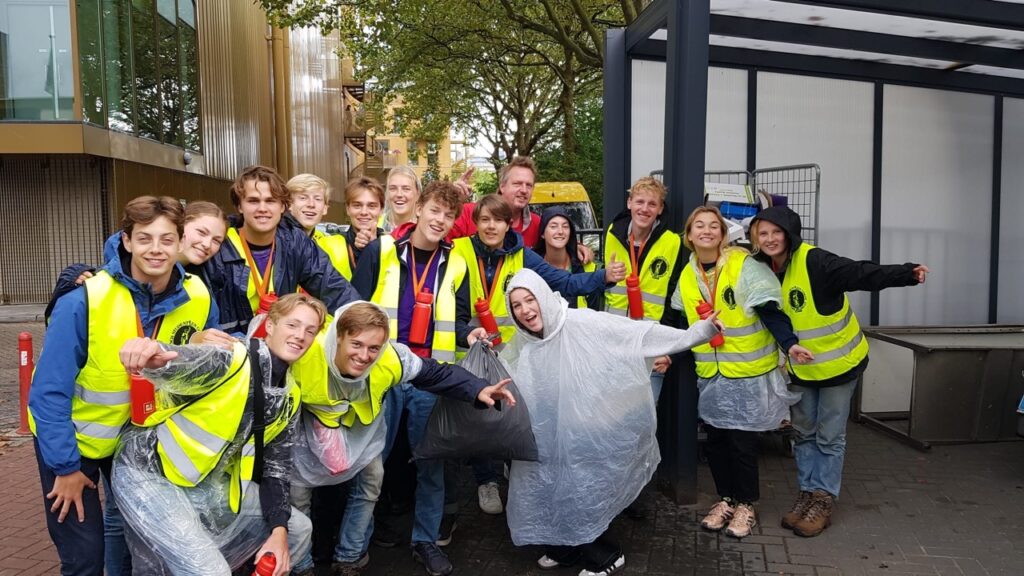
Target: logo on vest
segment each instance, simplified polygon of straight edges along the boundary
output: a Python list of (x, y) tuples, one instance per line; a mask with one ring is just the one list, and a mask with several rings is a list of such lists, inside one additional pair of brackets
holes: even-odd
[(722, 296), (724, 301), (731, 310), (736, 308), (736, 300), (734, 291), (731, 285), (724, 288)]
[(797, 287), (793, 287), (789, 292), (788, 297), (789, 305), (797, 312), (801, 312), (806, 303), (806, 296), (802, 290)]
[(507, 292), (512, 277), (511, 273), (505, 277), (502, 288), (502, 293)]
[(668, 273), (668, 264), (666, 258), (658, 256), (651, 264), (649, 268), (654, 279), (659, 279), (667, 273)]
[(175, 345), (183, 345), (187, 344), (192, 336), (199, 331), (197, 326), (190, 321), (188, 321), (177, 326), (172, 333), (170, 344)]

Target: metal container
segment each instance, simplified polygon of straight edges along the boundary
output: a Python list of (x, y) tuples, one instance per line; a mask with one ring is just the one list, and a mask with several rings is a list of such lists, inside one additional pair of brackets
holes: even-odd
[(870, 362), (862, 377), (862, 385), (855, 401), (855, 414), (863, 421), (922, 449), (936, 443), (959, 443), (1006, 440), (1018, 440), (1019, 419), (1016, 409), (1024, 390), (1024, 326), (973, 326), (969, 327), (886, 327), (863, 330), (870, 342)]

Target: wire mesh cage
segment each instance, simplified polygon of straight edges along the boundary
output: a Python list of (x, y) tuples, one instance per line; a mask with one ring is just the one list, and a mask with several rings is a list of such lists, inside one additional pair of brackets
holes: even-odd
[[(752, 182), (751, 174), (746, 171), (705, 171), (704, 176), (704, 181), (716, 183), (746, 185)], [(664, 183), (664, 170), (654, 170), (649, 175)]]
[(816, 164), (805, 164), (758, 169), (752, 173), (754, 190), (785, 199), (786, 205), (800, 216), (802, 227), (802, 236), (804, 240), (816, 245), (818, 241), (818, 228), (820, 181), (820, 167)]

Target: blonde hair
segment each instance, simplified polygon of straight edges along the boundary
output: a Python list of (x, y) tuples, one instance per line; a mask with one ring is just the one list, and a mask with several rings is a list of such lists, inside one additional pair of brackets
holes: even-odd
[(663, 205), (665, 202), (667, 194), (667, 189), (662, 182), (650, 176), (646, 176), (639, 179), (633, 184), (629, 191), (630, 199), (636, 193), (641, 191), (653, 193)]
[(319, 300), (307, 294), (293, 293), (281, 297), (273, 304), (268, 312), (268, 319), (275, 324), (285, 317), (292, 313), (298, 307), (304, 305), (312, 308), (319, 318), (317, 329), (318, 331), (322, 328), (327, 315), (327, 311), (325, 305)]
[(724, 254), (728, 245), (727, 233), (728, 227), (724, 218), (721, 214), (718, 208), (710, 206), (699, 206), (689, 215), (685, 223), (682, 240), (686, 248), (694, 253), (694, 248), (689, 239), (689, 234), (696, 219), (700, 214), (707, 213), (713, 214), (719, 222), (722, 234), (722, 238), (718, 248), (720, 256)]
[(323, 191), (326, 201), (330, 196), (331, 187), (327, 181), (313, 174), (307, 173), (303, 173), (293, 177), (285, 184), (291, 196), (300, 193), (307, 193), (318, 189)]
[(390, 183), (391, 178), (394, 176), (403, 176), (408, 178), (414, 182), (417, 192), (422, 192), (422, 184), (418, 175), (414, 169), (407, 165), (401, 165), (390, 169), (387, 176), (386, 185)]

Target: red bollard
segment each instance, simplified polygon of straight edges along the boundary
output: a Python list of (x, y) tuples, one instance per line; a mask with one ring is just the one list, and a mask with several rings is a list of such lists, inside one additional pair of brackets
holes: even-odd
[(20, 424), (16, 434), (25, 436), (31, 434), (28, 423), (28, 414), (27, 410), (31, 380), (34, 368), (32, 335), (28, 332), (21, 332), (18, 337), (19, 363), (20, 401)]

